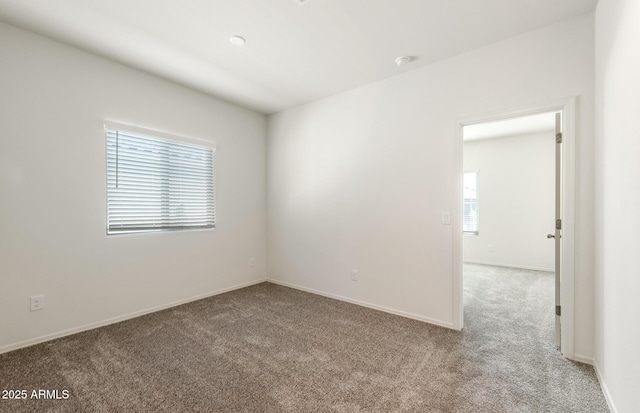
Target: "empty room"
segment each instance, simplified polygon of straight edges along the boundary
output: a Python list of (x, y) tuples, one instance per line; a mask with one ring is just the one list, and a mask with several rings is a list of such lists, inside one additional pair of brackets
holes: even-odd
[(635, 257), (640, 225), (640, 142), (634, 121), (640, 111), (640, 2), (633, 0), (194, 0), (184, 1), (0, 0), (0, 412), (640, 412), (640, 275)]

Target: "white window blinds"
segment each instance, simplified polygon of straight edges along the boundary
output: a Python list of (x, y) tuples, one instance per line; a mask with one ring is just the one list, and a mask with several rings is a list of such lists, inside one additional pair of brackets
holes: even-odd
[(129, 130), (112, 123), (105, 123), (106, 129), (107, 175), (107, 234), (175, 230), (208, 229), (215, 228), (214, 179), (214, 148), (162, 138), (156, 137), (133, 128)]

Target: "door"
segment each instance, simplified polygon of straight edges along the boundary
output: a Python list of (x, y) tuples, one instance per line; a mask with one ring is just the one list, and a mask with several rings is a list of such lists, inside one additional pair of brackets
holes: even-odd
[(560, 301), (561, 281), (561, 241), (562, 219), (562, 125), (561, 113), (556, 113), (555, 118), (556, 143), (555, 164), (555, 230), (553, 234), (548, 234), (547, 237), (554, 240), (555, 246), (555, 345), (560, 348), (561, 342), (561, 305)]

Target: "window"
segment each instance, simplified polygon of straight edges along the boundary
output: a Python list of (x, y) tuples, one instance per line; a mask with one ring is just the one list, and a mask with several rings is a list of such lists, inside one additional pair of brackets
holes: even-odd
[(478, 172), (465, 172), (463, 180), (464, 189), (463, 190), (463, 233), (478, 235)]
[(214, 185), (214, 147), (185, 143), (183, 138), (166, 139), (167, 135), (111, 122), (105, 122), (106, 134), (107, 169), (107, 234), (176, 230), (211, 229), (215, 228)]

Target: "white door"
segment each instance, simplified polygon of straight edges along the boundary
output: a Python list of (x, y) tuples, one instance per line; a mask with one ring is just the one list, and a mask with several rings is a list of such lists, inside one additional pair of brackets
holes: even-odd
[(560, 302), (561, 280), (561, 256), (562, 204), (562, 122), (561, 113), (556, 113), (555, 118), (556, 159), (555, 168), (555, 229), (553, 234), (548, 234), (546, 238), (554, 239), (555, 245), (555, 345), (560, 348), (561, 340), (561, 306)]

